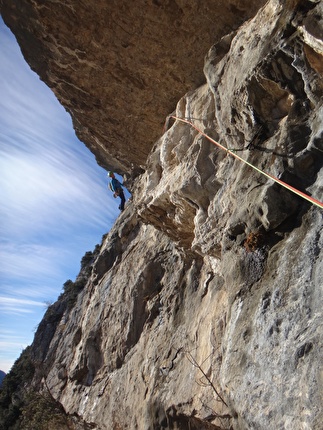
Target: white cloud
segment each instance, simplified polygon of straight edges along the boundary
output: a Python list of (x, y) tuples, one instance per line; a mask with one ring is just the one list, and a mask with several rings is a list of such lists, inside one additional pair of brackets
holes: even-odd
[(48, 88), (30, 70), (21, 56), (16, 55), (15, 40), (4, 31), (0, 33), (5, 42), (0, 45), (0, 62), (2, 66), (1, 73), (5, 77), (0, 82), (1, 97), (0, 102), (0, 166), (2, 174), (0, 180), (2, 208), (1, 213), (1, 223), (17, 235), (40, 229), (53, 229), (54, 224), (62, 230), (76, 223), (83, 225), (98, 224), (104, 228), (108, 219), (112, 220), (116, 217), (115, 203), (102, 182), (99, 183), (98, 170), (92, 167), (95, 163), (93, 155), (89, 153), (75, 137), (70, 119)]
[(1, 309), (1, 312), (5, 315), (17, 316), (23, 314), (30, 314), (34, 312), (30, 309), (18, 307), (12, 306), (6, 306)]
[(17, 350), (20, 354), (20, 352), (29, 345), (28, 344), (26, 337), (22, 335), (17, 335), (15, 331), (9, 331), (4, 329), (0, 329), (0, 351), (2, 351), (1, 356), (0, 369), (7, 373), (10, 369), (15, 361), (18, 357)]
[(27, 281), (36, 277), (47, 277), (52, 276), (59, 271), (57, 261), (68, 253), (63, 249), (61, 255), (58, 255), (59, 251), (54, 247), (38, 244), (6, 243), (2, 242), (0, 252), (0, 258), (2, 263), (0, 269), (0, 274), (2, 279), (7, 278), (17, 279), (21, 281), (26, 280)]
[(16, 348), (18, 346), (19, 349), (22, 345), (22, 344), (21, 340), (19, 340), (15, 342), (13, 341), (0, 341), (0, 349)]
[[(45, 300), (55, 300), (61, 291), (63, 283), (68, 279), (74, 279), (78, 271), (81, 258), (86, 251), (92, 250), (110, 228), (118, 214), (118, 203), (107, 189), (106, 173), (96, 165), (94, 157), (75, 136), (70, 118), (51, 92), (28, 67), (18, 49), (15, 40), (0, 18), (0, 195), (0, 253), (0, 289), (2, 313), (0, 336), (1, 341), (4, 327), (11, 332), (12, 342), (5, 340), (8, 350), (0, 352), (0, 369), (6, 371), (9, 352), (11, 364), (25, 346), (30, 343), (31, 333), (42, 317)], [(19, 333), (19, 338), (15, 339), (15, 333)]]
[[(0, 180), (3, 205), (2, 206), (2, 225), (6, 225), (19, 233), (27, 228), (33, 230), (41, 228), (53, 228), (53, 224), (60, 224), (60, 228), (77, 222), (81, 224), (92, 223), (100, 224), (103, 229), (107, 218), (115, 218), (115, 202), (111, 203), (112, 198), (103, 187), (90, 172), (77, 170), (77, 165), (73, 171), (72, 166), (65, 168), (58, 158), (49, 160), (41, 154), (34, 156), (22, 153), (19, 157), (15, 154), (8, 154), (2, 155), (0, 165), (2, 176)], [(82, 159), (78, 167), (82, 167)]]
[[(102, 178), (98, 173), (98, 167), (94, 168), (95, 163), (94, 156), (87, 151), (75, 137), (70, 120), (65, 117), (65, 122), (63, 127), (60, 115), (62, 109), (55, 100), (56, 106), (46, 103), (40, 111), (38, 104), (32, 106), (22, 101), (26, 94), (19, 90), (9, 96), (2, 88), (0, 83), (1, 98), (0, 105), (1, 112), (5, 113), (0, 119), (0, 167), (2, 174), (0, 178), (0, 195), (2, 203), (0, 218), (1, 225), (6, 227), (5, 237), (8, 230), (17, 237), (22, 234), (26, 237), (38, 231), (47, 231), (57, 229), (62, 234), (66, 234), (67, 230), (78, 224), (84, 229), (92, 225), (101, 226), (102, 230), (111, 225), (116, 216), (116, 203), (107, 189), (105, 175), (102, 168)], [(37, 98), (39, 91), (35, 91), (33, 99)], [(44, 88), (49, 94), (54, 99), (48, 88)], [(18, 79), (25, 79), (20, 74)], [(70, 124), (70, 130), (65, 124)]]
[[(12, 353), (12, 356), (6, 359), (1, 359), (1, 368), (0, 370), (5, 371), (3, 372), (8, 373), (10, 370), (12, 366), (14, 361), (15, 361), (15, 357)], [(15, 346), (15, 350), (19, 349), (19, 346)], [(20, 348), (21, 350), (24, 348)]]
[(44, 310), (44, 303), (33, 300), (18, 298), (20, 299), (9, 297), (4, 297), (0, 296), (0, 309), (2, 314), (12, 314), (16, 315), (23, 314), (29, 314), (34, 312), (32, 308), (36, 306), (37, 307), (42, 307)]
[(20, 306), (26, 306), (24, 305), (33, 306), (44, 306), (44, 303), (39, 302), (34, 300), (24, 299), (19, 299), (15, 298), (5, 297), (0, 296), (0, 305), (5, 306), (13, 306), (11, 305)]

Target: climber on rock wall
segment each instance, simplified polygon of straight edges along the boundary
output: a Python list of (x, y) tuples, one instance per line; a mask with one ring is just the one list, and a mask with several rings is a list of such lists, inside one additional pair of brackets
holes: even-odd
[(121, 200), (121, 202), (119, 206), (119, 208), (122, 212), (124, 210), (125, 200), (124, 191), (123, 193), (122, 185), (115, 177), (114, 173), (111, 170), (108, 174), (108, 177), (112, 178), (110, 182), (109, 181), (109, 186), (110, 190), (115, 194), (113, 194), (114, 198), (118, 197), (119, 196)]

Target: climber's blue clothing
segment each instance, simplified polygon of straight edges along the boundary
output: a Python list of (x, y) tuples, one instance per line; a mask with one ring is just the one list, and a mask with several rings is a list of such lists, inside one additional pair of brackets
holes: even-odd
[(115, 178), (112, 178), (109, 184), (110, 188), (113, 192), (119, 192), (117, 191), (122, 190), (122, 186), (120, 182)]
[(119, 208), (122, 212), (124, 210), (125, 200), (125, 198), (121, 183), (114, 177), (113, 176), (110, 182), (109, 181), (109, 186), (112, 192), (114, 192), (114, 197), (120, 196), (121, 202), (119, 206)]

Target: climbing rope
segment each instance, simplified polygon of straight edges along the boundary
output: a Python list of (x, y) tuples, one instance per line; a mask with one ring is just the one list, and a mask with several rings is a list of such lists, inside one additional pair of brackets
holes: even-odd
[(295, 188), (274, 176), (270, 174), (263, 171), (241, 157), (231, 150), (222, 145), (209, 136), (195, 125), (188, 119), (182, 118), (172, 115), (170, 115), (166, 121), (170, 118), (177, 120), (190, 125), (191, 126), (202, 135), (205, 137), (215, 145), (242, 162), (246, 164), (261, 174), (270, 179), (274, 181), (290, 191), (320, 208), (323, 209), (323, 203), (318, 200), (313, 198), (305, 193)]

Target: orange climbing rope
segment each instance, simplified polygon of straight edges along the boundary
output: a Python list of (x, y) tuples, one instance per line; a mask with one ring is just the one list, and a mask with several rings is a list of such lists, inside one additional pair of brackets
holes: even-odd
[(172, 118), (174, 119), (190, 125), (191, 126), (215, 145), (217, 146), (231, 155), (249, 166), (258, 172), (270, 179), (271, 179), (285, 188), (289, 190), (295, 194), (310, 202), (323, 210), (323, 203), (318, 200), (295, 188), (274, 176), (270, 174), (265, 172), (239, 156), (231, 150), (222, 145), (209, 136), (190, 121), (190, 120), (171, 115), (167, 118)]

